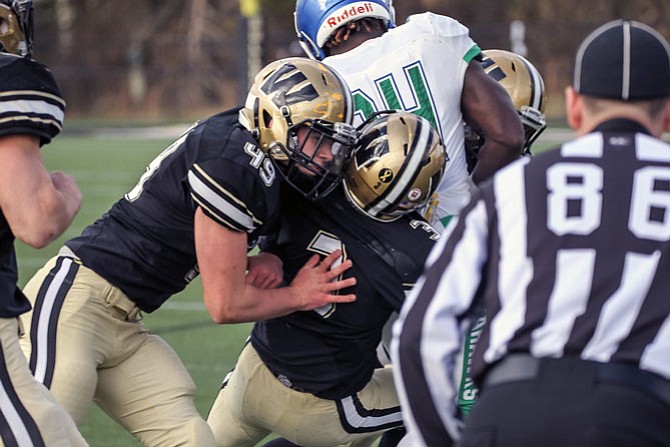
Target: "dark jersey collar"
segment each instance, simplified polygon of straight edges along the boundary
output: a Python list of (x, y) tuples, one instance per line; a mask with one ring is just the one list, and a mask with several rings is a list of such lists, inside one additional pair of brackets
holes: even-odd
[(622, 118), (617, 118), (602, 122), (591, 132), (599, 132), (610, 133), (614, 132), (619, 133), (642, 133), (650, 135), (650, 131), (638, 122), (630, 119)]

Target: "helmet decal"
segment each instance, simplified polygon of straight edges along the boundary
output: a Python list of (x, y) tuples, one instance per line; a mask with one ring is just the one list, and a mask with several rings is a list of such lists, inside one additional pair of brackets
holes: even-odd
[(481, 64), (489, 76), (499, 82), (508, 76), (504, 72), (499, 66), (495, 65), (495, 62), (490, 58), (485, 58)]
[(259, 88), (268, 95), (272, 94), (271, 98), (278, 107), (295, 104), (302, 101), (309, 101), (317, 99), (319, 95), (313, 85), (309, 83), (307, 77), (293, 64), (288, 63), (283, 65), (269, 76), (262, 84)]
[(331, 12), (323, 18), (322, 22), (317, 32), (315, 41), (318, 47), (322, 48), (330, 37), (337, 29), (346, 24), (353, 21), (368, 17), (382, 19), (388, 22), (390, 19), (390, 14), (387, 6), (369, 1), (349, 3)]
[(394, 176), (393, 172), (391, 169), (387, 168), (383, 168), (379, 173), (378, 177), (381, 183), (389, 183), (393, 180)]
[(409, 191), (409, 192), (407, 196), (409, 200), (413, 202), (417, 201), (421, 197), (422, 191), (418, 188), (414, 188)]

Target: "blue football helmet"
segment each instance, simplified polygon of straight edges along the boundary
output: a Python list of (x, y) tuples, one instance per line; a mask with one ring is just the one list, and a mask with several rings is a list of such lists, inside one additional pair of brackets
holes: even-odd
[(338, 28), (350, 22), (364, 18), (377, 18), (385, 21), (388, 28), (395, 28), (395, 13), (392, 4), (392, 0), (297, 0), (294, 16), (295, 27), (299, 42), (305, 52), (310, 58), (320, 60), (326, 57), (323, 48), (330, 37)]

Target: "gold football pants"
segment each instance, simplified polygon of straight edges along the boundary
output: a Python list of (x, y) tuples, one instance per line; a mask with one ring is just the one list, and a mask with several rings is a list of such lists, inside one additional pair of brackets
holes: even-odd
[[(299, 445), (309, 447), (356, 447), (371, 446), (389, 425), (400, 426), (402, 420), (397, 396), (394, 388), (391, 367), (377, 369), (369, 383), (355, 395), (338, 401), (321, 399), (311, 394), (294, 390), (284, 385), (270, 372), (251, 345), (247, 344), (225, 386), (220, 390), (207, 419), (214, 432), (218, 447), (252, 447), (270, 433), (275, 433)], [(343, 427), (349, 425), (349, 431)]]
[(2, 415), (0, 422), (0, 446), (13, 445), (41, 447), (45, 445), (51, 447), (75, 447), (88, 445), (78, 431), (72, 419), (42, 384), (35, 380), (31, 374), (24, 356), (19, 346), (19, 321), (15, 318), (0, 318), (0, 411)]
[(82, 421), (93, 400), (109, 415), (145, 445), (171, 447), (178, 445), (204, 447), (214, 445), (212, 433), (194, 405), (195, 384), (173, 349), (161, 338), (146, 331), (139, 318), (139, 310), (125, 294), (74, 258), (59, 256), (50, 260), (27, 284), (25, 293), (33, 305), (33, 311), (24, 318), (26, 333), (20, 342), (35, 377), (46, 385), (78, 424)]

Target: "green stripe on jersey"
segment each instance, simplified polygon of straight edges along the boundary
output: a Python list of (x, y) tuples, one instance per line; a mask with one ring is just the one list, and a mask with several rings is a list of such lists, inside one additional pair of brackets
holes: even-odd
[(470, 48), (463, 58), (465, 62), (470, 63), (476, 56), (482, 52), (481, 48), (476, 44), (474, 46)]

